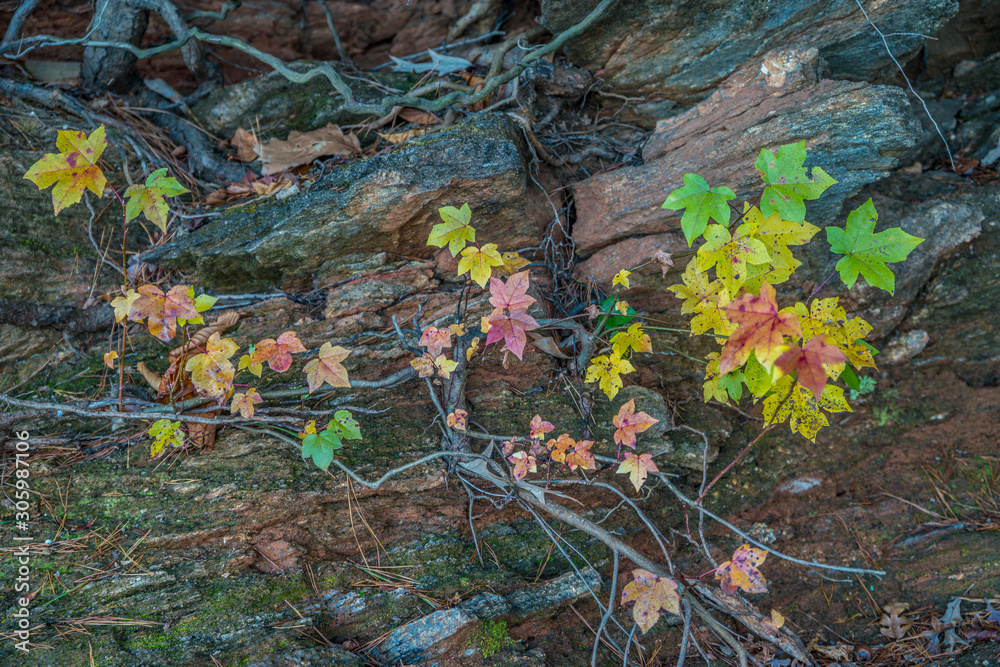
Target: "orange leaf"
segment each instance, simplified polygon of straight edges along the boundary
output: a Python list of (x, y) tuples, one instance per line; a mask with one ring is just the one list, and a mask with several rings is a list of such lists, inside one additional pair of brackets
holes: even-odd
[(115, 361), (118, 357), (118, 352), (113, 350), (104, 354), (104, 362), (109, 368), (113, 370), (115, 366)]
[(54, 185), (52, 196), (55, 214), (72, 204), (79, 202), (84, 192), (88, 188), (99, 197), (103, 197), (104, 189), (107, 181), (97, 163), (107, 145), (104, 125), (93, 131), (88, 138), (83, 132), (63, 130), (58, 132), (57, 145), (60, 153), (46, 154), (29, 168), (24, 177), (37, 185), (40, 190)]
[(757, 568), (766, 560), (767, 552), (761, 549), (753, 548), (748, 544), (744, 544), (735, 551), (731, 561), (727, 561), (719, 566), (715, 573), (715, 578), (719, 580), (724, 593), (730, 595), (741, 589), (748, 593), (763, 593), (767, 592), (766, 580)]
[(177, 319), (194, 319), (199, 316), (194, 299), (189, 295), (190, 287), (183, 285), (175, 286), (165, 294), (154, 285), (145, 285), (138, 288), (140, 298), (134, 301), (127, 317), (134, 322), (148, 318), (147, 326), (152, 335), (166, 342), (171, 340), (176, 334)]
[(755, 351), (757, 359), (766, 364), (771, 363), (780, 352), (779, 348), (785, 336), (801, 337), (802, 333), (796, 314), (788, 312), (778, 312), (775, 289), (765, 280), (761, 286), (759, 296), (748, 294), (741, 297), (723, 308), (729, 320), (738, 325), (737, 329), (728, 339), (721, 352), (719, 374), (724, 375), (746, 363), (751, 351)]
[(633, 618), (644, 634), (659, 620), (661, 610), (680, 616), (680, 599), (677, 589), (676, 582), (668, 578), (658, 577), (645, 569), (635, 569), (633, 573), (633, 581), (628, 583), (623, 590), (621, 600), (622, 604), (629, 602), (636, 602), (633, 611)]
[(310, 394), (325, 383), (333, 387), (350, 387), (347, 370), (341, 363), (350, 354), (349, 350), (339, 346), (333, 347), (328, 341), (321, 346), (319, 353), (319, 357), (306, 364), (305, 368)]
[(242, 416), (247, 419), (252, 419), (254, 414), (254, 405), (264, 401), (255, 388), (250, 388), (244, 393), (238, 393), (234, 394), (230, 408), (231, 414), (239, 411)]
[(799, 383), (811, 391), (818, 402), (827, 381), (827, 374), (823, 364), (835, 364), (845, 362), (846, 357), (837, 346), (826, 343), (827, 337), (821, 334), (808, 340), (804, 347), (793, 345), (788, 349), (775, 361), (775, 365), (786, 374), (795, 372)]
[(467, 429), (467, 421), (468, 413), (464, 410), (459, 409), (447, 415), (447, 425), (452, 428), (463, 431)]
[(188, 359), (184, 369), (191, 373), (191, 380), (200, 393), (222, 401), (231, 391), (236, 369), (228, 359), (238, 350), (238, 346), (230, 339), (222, 339), (217, 331), (211, 335), (206, 345), (206, 352), (197, 355)]
[(613, 419), (613, 424), (617, 429), (614, 434), (615, 444), (627, 446), (635, 450), (636, 436), (660, 421), (643, 412), (634, 413), (634, 399), (631, 399), (621, 407), (618, 413)]
[(287, 331), (280, 335), (277, 340), (269, 339), (261, 340), (255, 347), (250, 363), (251, 369), (266, 362), (274, 372), (285, 372), (290, 366), (292, 361), (291, 354), (296, 353), (306, 352), (306, 348), (302, 344), (294, 331)]
[(638, 455), (632, 452), (626, 452), (625, 458), (620, 465), (617, 474), (629, 474), (629, 478), (638, 492), (646, 479), (649, 472), (659, 472), (651, 454), (645, 453)]

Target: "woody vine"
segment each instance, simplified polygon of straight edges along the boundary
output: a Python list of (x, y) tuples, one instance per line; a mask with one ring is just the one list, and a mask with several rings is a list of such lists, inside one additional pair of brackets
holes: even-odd
[[(705, 605), (719, 609), (798, 659), (811, 663), (798, 638), (783, 628), (783, 616), (775, 609), (766, 617), (736, 594), (765, 592), (768, 586), (760, 568), (768, 553), (816, 568), (867, 574), (881, 573), (804, 561), (780, 553), (749, 538), (726, 562), (693, 579), (675, 571), (659, 531), (630, 497), (604, 478), (608, 473), (626, 475), (636, 493), (652, 478), (661, 482), (689, 509), (728, 525), (701, 506), (707, 491), (768, 431), (782, 423), (811, 441), (828, 422), (827, 414), (850, 411), (843, 388), (860, 388), (858, 372), (875, 367), (875, 349), (864, 340), (873, 327), (859, 317), (849, 317), (837, 298), (815, 298), (820, 289), (837, 275), (849, 289), (861, 277), (872, 286), (894, 292), (894, 277), (887, 264), (904, 260), (921, 241), (897, 228), (874, 233), (877, 215), (870, 199), (848, 215), (846, 227), (825, 229), (832, 252), (841, 256), (834, 271), (806, 301), (779, 307), (776, 286), (788, 280), (801, 264), (790, 248), (810, 243), (820, 229), (806, 221), (806, 201), (816, 199), (836, 181), (821, 169), (806, 170), (803, 142), (761, 152), (755, 166), (765, 185), (758, 202), (734, 205), (735, 194), (727, 187), (712, 187), (698, 175), (685, 174), (684, 185), (669, 194), (662, 207), (683, 212), (680, 225), (692, 250), (680, 284), (669, 287), (682, 301), (682, 313), (692, 315), (689, 334), (711, 336), (720, 347), (705, 360), (704, 399), (728, 403), (761, 403), (765, 426), (759, 436), (691, 500), (662, 475), (651, 453), (636, 454), (636, 437), (658, 422), (630, 400), (613, 417), (614, 456), (597, 453), (594, 441), (560, 433), (539, 413), (515, 435), (472, 431), (464, 394), (467, 377), (484, 349), (494, 346), (521, 360), (531, 331), (572, 332), (570, 369), (614, 399), (641, 353), (653, 351), (649, 328), (625, 300), (634, 266), (621, 269), (613, 280), (611, 297), (580, 316), (561, 319), (537, 318), (528, 312), (543, 298), (523, 257), (477, 237), (469, 205), (442, 207), (426, 242), (458, 258), (458, 276), (468, 276), (463, 292), (488, 288), (491, 314), (470, 322), (469, 298), (459, 299), (453, 323), (446, 327), (414, 325), (409, 333), (393, 320), (399, 342), (415, 353), (410, 367), (379, 383), (352, 382), (343, 364), (351, 350), (326, 341), (305, 367), (306, 387), (291, 394), (314, 394), (323, 387), (384, 386), (421, 378), (438, 414), (442, 451), (391, 471), (375, 482), (363, 479), (336, 458), (346, 441), (364, 438), (359, 425), (349, 410), (303, 411), (302, 418), (268, 417), (255, 412), (269, 396), (258, 391), (265, 364), (272, 373), (288, 372), (294, 355), (308, 352), (293, 330), (255, 343), (236, 358), (240, 346), (222, 334), (239, 320), (230, 313), (195, 331), (216, 300), (183, 284), (164, 291), (152, 284), (126, 285), (111, 302), (123, 331), (121, 347), (106, 351), (105, 363), (123, 378), (127, 322), (144, 323), (149, 334), (166, 343), (180, 336), (181, 344), (168, 355), (169, 369), (161, 375), (140, 364), (136, 368), (157, 392), (155, 404), (124, 397), (119, 388), (116, 411), (102, 401), (90, 406), (43, 404), (0, 395), (10, 407), (146, 421), (153, 456), (210, 444), (218, 427), (256, 428), (299, 448), (302, 456), (324, 471), (334, 465), (363, 485), (375, 488), (402, 470), (439, 458), (448, 459), (472, 498), (474, 491), (466, 476), (493, 484), (539, 520), (538, 510), (596, 537), (612, 550), (616, 575), (621, 555), (637, 565), (621, 595), (621, 604), (632, 603), (632, 617), (643, 635), (665, 614), (684, 618), (686, 643), (692, 615), (699, 617), (746, 662), (746, 651)], [(86, 189), (101, 197), (107, 188), (121, 202), (124, 228), (141, 214), (165, 233), (169, 209), (165, 199), (187, 192), (161, 168), (120, 195), (109, 186), (99, 163), (107, 143), (102, 126), (88, 136), (76, 131), (59, 131), (56, 153), (45, 155), (24, 175), (42, 188), (52, 187), (55, 213), (80, 201)], [(556, 487), (579, 483), (599, 486), (619, 495), (663, 546), (664, 566), (554, 500)], [(627, 643), (608, 642), (627, 659), (635, 634), (619, 626)], [(594, 652), (615, 605), (598, 601), (603, 616)], [(660, 252), (654, 259), (666, 271), (677, 259)], [(701, 580), (710, 574), (721, 586), (713, 589)]]

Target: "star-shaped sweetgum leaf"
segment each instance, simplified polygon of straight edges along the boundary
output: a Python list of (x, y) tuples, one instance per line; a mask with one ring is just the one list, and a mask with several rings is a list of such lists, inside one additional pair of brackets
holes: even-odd
[(130, 221), (142, 213), (165, 234), (169, 209), (165, 198), (179, 195), (190, 191), (185, 188), (173, 177), (166, 176), (167, 168), (161, 168), (148, 176), (145, 184), (135, 184), (128, 187), (123, 194), (126, 199), (126, 222)]
[(765, 364), (773, 363), (786, 336), (800, 338), (802, 334), (797, 316), (793, 313), (779, 311), (776, 302), (776, 293), (773, 287), (766, 281), (762, 283), (759, 296), (748, 294), (735, 300), (723, 309), (729, 320), (738, 326), (737, 330), (731, 334), (721, 351), (719, 373), (724, 375), (741, 366), (747, 361), (751, 351), (755, 352), (758, 359)]
[(637, 434), (644, 432), (659, 421), (645, 412), (635, 412), (635, 399), (631, 399), (622, 405), (617, 415), (613, 417), (613, 424), (616, 428), (614, 435), (614, 442), (620, 446), (624, 445), (635, 450)]
[(637, 492), (644, 483), (649, 473), (659, 471), (650, 453), (645, 453), (638, 455), (632, 452), (626, 452), (624, 459), (621, 463), (617, 471), (618, 474), (628, 474), (631, 481)]
[(341, 363), (349, 356), (350, 351), (340, 346), (332, 346), (328, 341), (321, 346), (318, 357), (307, 363), (304, 369), (308, 380), (309, 393), (313, 392), (325, 383), (333, 387), (351, 387), (346, 368)]
[(749, 593), (767, 593), (767, 582), (758, 569), (766, 558), (767, 552), (762, 549), (753, 548), (748, 544), (744, 544), (735, 551), (731, 560), (721, 564), (716, 570), (715, 578), (719, 580), (722, 589), (725, 594), (730, 595), (739, 590)]
[(848, 359), (836, 345), (828, 344), (826, 335), (821, 334), (808, 340), (804, 346), (793, 345), (779, 356), (774, 365), (787, 375), (795, 372), (799, 383), (811, 391), (818, 402), (827, 381), (828, 375), (824, 365), (842, 364)]
[(133, 321), (147, 320), (148, 329), (153, 336), (165, 342), (170, 341), (176, 334), (177, 320), (180, 318), (189, 320), (198, 317), (195, 301), (189, 294), (190, 286), (178, 285), (172, 288), (165, 294), (155, 285), (143, 285), (138, 288), (139, 298), (134, 301), (127, 317)]
[(731, 211), (727, 201), (735, 197), (735, 193), (727, 187), (710, 188), (707, 182), (701, 176), (694, 174), (685, 174), (683, 178), (685, 185), (671, 192), (663, 203), (662, 208), (673, 210), (685, 209), (681, 221), (681, 226), (690, 247), (694, 240), (704, 232), (711, 218), (723, 225), (729, 225)]
[(503, 339), (508, 350), (518, 358), (522, 360), (524, 348), (527, 342), (526, 332), (539, 328), (537, 321), (524, 310), (509, 312), (499, 309), (495, 309), (489, 320), (490, 327), (487, 337), (486, 344), (488, 345)]
[(490, 303), (496, 308), (501, 309), (505, 308), (511, 311), (525, 310), (537, 300), (529, 296), (526, 293), (530, 283), (529, 278), (529, 272), (524, 271), (513, 275), (505, 281), (492, 277), (490, 281)]
[(272, 370), (279, 373), (288, 370), (292, 362), (291, 354), (296, 353), (306, 352), (306, 348), (302, 344), (295, 331), (286, 331), (279, 336), (277, 340), (271, 339), (264, 339), (255, 345), (253, 354), (249, 365), (251, 369), (258, 367), (266, 362)]
[(104, 125), (96, 129), (88, 136), (79, 131), (62, 130), (58, 132), (57, 145), (60, 153), (46, 154), (29, 168), (24, 177), (37, 185), (40, 190), (54, 186), (52, 194), (54, 210), (56, 215), (66, 207), (80, 201), (84, 191), (88, 188), (99, 197), (103, 197), (104, 190), (107, 180), (97, 163), (107, 146)]
[(636, 602), (633, 611), (633, 618), (643, 634), (653, 627), (659, 619), (662, 610), (680, 616), (680, 597), (677, 591), (677, 585), (672, 579), (659, 577), (644, 569), (635, 569), (633, 573), (633, 581), (628, 583), (623, 589), (621, 603)]
[(444, 222), (434, 225), (428, 238), (427, 245), (435, 246), (441, 248), (447, 245), (452, 256), (456, 256), (465, 247), (468, 242), (474, 242), (476, 234), (474, 228), (470, 225), (471, 217), (471, 210), (467, 202), (459, 209), (449, 206), (439, 208), (439, 214)]
[(503, 260), (498, 252), (496, 244), (486, 244), (481, 247), (472, 246), (464, 248), (461, 252), (462, 257), (458, 265), (458, 276), (470, 272), (471, 279), (484, 288), (491, 275), (491, 267), (502, 266)]

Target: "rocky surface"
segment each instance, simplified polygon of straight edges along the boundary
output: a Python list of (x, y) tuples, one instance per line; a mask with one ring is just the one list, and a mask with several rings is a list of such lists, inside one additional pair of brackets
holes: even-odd
[[(687, 103), (700, 100), (745, 63), (773, 49), (816, 48), (829, 63), (833, 78), (871, 81), (892, 64), (881, 39), (867, 22), (854, 0), (781, 0), (772, 3), (688, 2), (626, 0), (614, 6), (595, 28), (566, 46), (567, 55), (576, 65), (596, 71), (622, 94), (649, 95)], [(959, 10), (956, 0), (911, 0), (904, 2), (878, 4), (867, 7), (869, 15), (884, 33), (897, 33), (892, 37), (893, 54), (904, 60), (914, 55), (926, 41), (923, 35), (931, 35)], [(542, 23), (551, 30), (560, 31), (579, 21), (597, 5), (599, 0), (542, 0)]]
[[(701, 174), (711, 185), (727, 185), (742, 199), (760, 191), (762, 185), (753, 164), (762, 148), (776, 149), (779, 145), (804, 140), (809, 154), (807, 166), (818, 166), (839, 181), (819, 200), (809, 203), (807, 219), (820, 226), (830, 223), (839, 210), (843, 198), (884, 175), (897, 164), (897, 160), (920, 136), (920, 126), (910, 111), (905, 95), (899, 88), (819, 78), (823, 65), (814, 49), (773, 53), (745, 69), (735, 87), (719, 89), (708, 100), (679, 116), (658, 122), (657, 128), (643, 149), (644, 164), (601, 174), (574, 185), (577, 221), (572, 232), (580, 254), (585, 257), (623, 239), (679, 230), (680, 213), (659, 208), (669, 191), (681, 185), (684, 172)], [(604, 281), (610, 269), (600, 257), (579, 265), (577, 275), (593, 275)], [(655, 241), (675, 248), (677, 236), (660, 236)], [(643, 252), (655, 252), (655, 244), (646, 241)], [(634, 264), (649, 258), (638, 255)]]
[(520, 129), (503, 114), (489, 114), (436, 133), (397, 152), (352, 163), (323, 178), (306, 191), (281, 200), (273, 199), (234, 209), (191, 233), (142, 256), (146, 262), (189, 271), (200, 284), (222, 290), (244, 290), (275, 285), (309, 284), (315, 279), (333, 281), (358, 277), (347, 268), (381, 253), (427, 258), (433, 249), (425, 244), (432, 225), (439, 221), (437, 208), (470, 204), (479, 238), (513, 248), (536, 244), (552, 211), (543, 195), (528, 182), (525, 148)]

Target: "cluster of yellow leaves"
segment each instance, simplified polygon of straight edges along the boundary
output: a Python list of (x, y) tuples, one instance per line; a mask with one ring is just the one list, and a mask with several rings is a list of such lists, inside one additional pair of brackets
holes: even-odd
[[(842, 401), (842, 391), (827, 383), (838, 378), (849, 361), (854, 368), (875, 367), (870, 348), (862, 341), (872, 327), (862, 319), (848, 317), (836, 298), (821, 299), (779, 310), (773, 285), (786, 281), (799, 265), (790, 248), (810, 241), (819, 229), (807, 222), (783, 219), (778, 211), (766, 216), (758, 208), (745, 203), (741, 223), (733, 230), (713, 223), (704, 228), (704, 241), (682, 276), (683, 283), (669, 287), (682, 302), (681, 312), (692, 315), (691, 335), (712, 334), (723, 347), (720, 353), (709, 354), (704, 385), (705, 400), (714, 399), (724, 403), (741, 398), (745, 386), (755, 401), (765, 397), (765, 416), (779, 423), (791, 419), (791, 429), (813, 440), (818, 430), (829, 422), (822, 411), (833, 412), (849, 408)], [(789, 395), (793, 382), (791, 374), (796, 378), (795, 391)]]
[(600, 389), (605, 392), (609, 399), (613, 399), (624, 385), (621, 376), (636, 371), (629, 359), (634, 352), (652, 352), (651, 339), (643, 330), (639, 322), (635, 322), (626, 330), (617, 333), (610, 338), (611, 348), (606, 354), (593, 357), (587, 369), (585, 381), (589, 383), (597, 381)]

